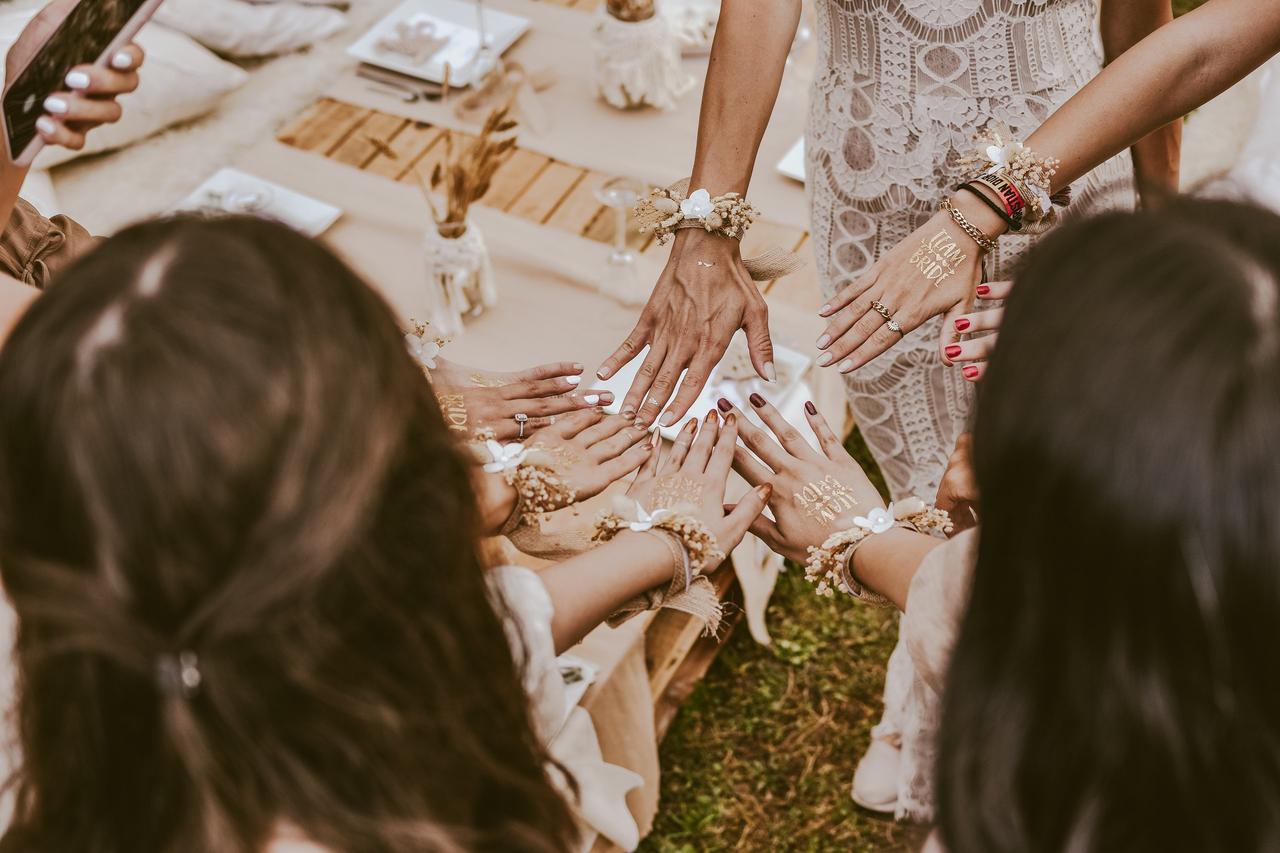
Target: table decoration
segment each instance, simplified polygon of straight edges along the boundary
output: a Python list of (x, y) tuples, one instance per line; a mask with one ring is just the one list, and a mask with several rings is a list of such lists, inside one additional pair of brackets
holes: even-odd
[(652, 107), (669, 110), (676, 106), (676, 101), (696, 85), (695, 79), (685, 72), (681, 64), (681, 45), (670, 29), (667, 18), (657, 15), (653, 0), (608, 0), (593, 29), (595, 89), (608, 104), (621, 109)]
[(647, 187), (639, 182), (628, 178), (615, 178), (608, 181), (594, 192), (598, 201), (614, 212), (615, 221), (613, 247), (608, 257), (605, 275), (599, 286), (599, 291), (627, 306), (644, 305), (652, 286), (640, 282), (637, 267), (637, 253), (627, 245), (628, 213), (643, 192), (647, 192)]
[[(445, 131), (442, 142), (446, 154), (426, 179), (415, 166), (413, 172), (423, 193), (433, 220), (424, 240), (430, 324), (445, 338), (462, 333), (464, 318), (475, 318), (497, 302), (497, 293), (491, 261), (481, 231), (468, 216), (471, 205), (486, 194), (495, 173), (515, 147), (516, 139), (511, 133), (517, 125), (505, 108), (490, 113), (477, 138), (456, 155), (453, 132)], [(436, 194), (443, 195), (443, 207), (437, 205)]]

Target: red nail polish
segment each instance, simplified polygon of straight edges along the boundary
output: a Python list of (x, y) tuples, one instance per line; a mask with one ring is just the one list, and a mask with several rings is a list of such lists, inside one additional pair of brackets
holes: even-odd
[(749, 398), (750, 401), (753, 406), (759, 408), (765, 406), (765, 399), (756, 393), (752, 393)]
[(962, 372), (966, 379), (976, 379), (979, 374), (979, 369), (975, 366), (971, 365), (965, 367)]
[(976, 291), (977, 295), (986, 297), (990, 292), (990, 286), (983, 284), (976, 286)]
[(963, 332), (968, 329), (971, 324), (970, 320), (964, 318), (960, 318), (955, 321), (956, 330)]
[(727, 399), (722, 397), (717, 402), (717, 407), (723, 412), (730, 412), (733, 406), (731, 402)]
[(947, 358), (952, 359), (957, 358), (961, 352), (961, 347), (958, 345), (950, 345), (945, 348), (944, 352)]
[(812, 416), (817, 416), (818, 412), (814, 403), (810, 401), (805, 403), (805, 409), (808, 414)]

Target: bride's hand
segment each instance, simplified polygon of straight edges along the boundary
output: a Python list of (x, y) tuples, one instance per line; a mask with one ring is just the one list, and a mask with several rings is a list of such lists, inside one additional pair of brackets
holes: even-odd
[(722, 425), (714, 409), (704, 418), (700, 430), (697, 419), (690, 419), (664, 457), (656, 451), (645, 462), (627, 494), (648, 512), (680, 505), (696, 507), (695, 514), (711, 531), (720, 550), (728, 554), (739, 544), (752, 523), (761, 513), (771, 490), (768, 486), (748, 492), (735, 507), (724, 507), (727, 479), (732, 466), (737, 437), (738, 417), (730, 415)]
[[(770, 483), (774, 486), (769, 506), (775, 521), (761, 515), (750, 529), (776, 552), (796, 562), (805, 563), (809, 546), (819, 546), (835, 532), (852, 527), (854, 518), (884, 506), (883, 500), (860, 466), (849, 455), (812, 402), (806, 404), (806, 419), (820, 441), (820, 450), (813, 448), (774, 406), (758, 395), (752, 395), (750, 402), (773, 436), (741, 417), (740, 433), (750, 453), (740, 446), (735, 453), (733, 468), (754, 486)], [(720, 400), (721, 410), (732, 409), (730, 401)]]
[[(848, 373), (872, 361), (932, 317), (943, 314), (969, 298), (982, 276), (980, 247), (942, 210), (927, 222), (884, 255), (879, 262), (833, 298), (818, 312), (830, 322), (817, 341), (819, 366), (836, 366), (841, 373)], [(990, 223), (991, 212), (974, 200), (959, 198), (952, 201), (974, 224), (988, 234), (999, 233)], [(886, 318), (872, 306), (873, 301), (881, 305), (901, 329), (893, 332)]]

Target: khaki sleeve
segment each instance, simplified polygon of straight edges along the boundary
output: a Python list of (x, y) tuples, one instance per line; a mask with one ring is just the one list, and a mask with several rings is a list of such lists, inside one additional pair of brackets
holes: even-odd
[(978, 531), (974, 529), (960, 534), (928, 554), (912, 580), (901, 627), (916, 671), (929, 687), (941, 695), (952, 650), (967, 605), (975, 561)]
[(12, 277), (38, 289), (44, 289), (56, 274), (94, 246), (97, 241), (85, 229), (73, 220), (60, 215), (48, 220), (26, 201), (19, 199), (7, 227), (0, 236), (0, 270)]

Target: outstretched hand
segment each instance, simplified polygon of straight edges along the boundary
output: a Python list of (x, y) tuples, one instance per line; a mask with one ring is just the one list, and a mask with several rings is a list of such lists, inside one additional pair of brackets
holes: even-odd
[(672, 401), (658, 423), (668, 427), (685, 414), (697, 398), (739, 328), (745, 329), (752, 362), (760, 376), (771, 382), (775, 376), (766, 302), (743, 265), (738, 240), (688, 229), (677, 234), (671, 256), (634, 329), (617, 350), (604, 362), (597, 375), (605, 380), (636, 358), (647, 344), (649, 351), (621, 405), (621, 415), (634, 418), (637, 426), (649, 427)]
[[(972, 382), (976, 382), (984, 375), (988, 360), (996, 345), (998, 336), (997, 332), (1002, 323), (1004, 310), (1000, 307), (970, 312), (968, 303), (962, 303), (950, 311), (944, 321), (940, 342), (943, 361), (948, 364), (963, 363), (962, 376)], [(1007, 299), (1012, 290), (1012, 281), (1006, 281), (977, 285), (976, 294), (980, 299), (995, 300)], [(962, 341), (961, 336), (969, 336), (987, 331), (991, 334)]]

